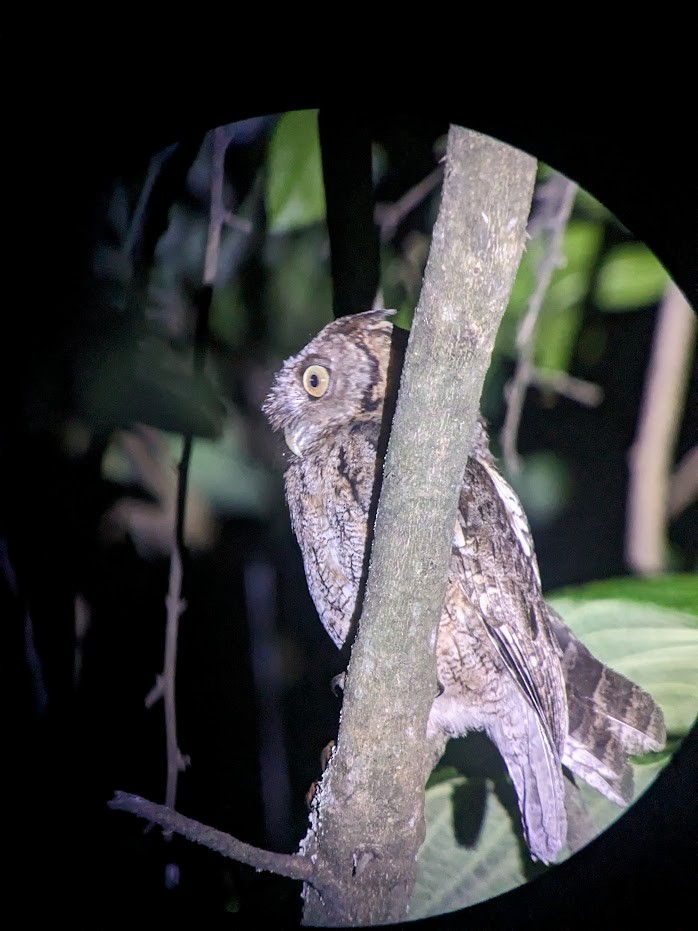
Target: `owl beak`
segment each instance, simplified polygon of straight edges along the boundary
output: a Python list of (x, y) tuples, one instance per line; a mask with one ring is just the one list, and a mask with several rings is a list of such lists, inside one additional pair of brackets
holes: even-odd
[(298, 457), (302, 457), (302, 452), (299, 444), (293, 433), (287, 428), (284, 431), (284, 437), (287, 445), (292, 452)]

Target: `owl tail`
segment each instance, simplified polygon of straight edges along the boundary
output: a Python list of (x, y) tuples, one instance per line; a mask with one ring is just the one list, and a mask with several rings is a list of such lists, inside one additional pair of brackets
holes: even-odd
[(628, 761), (629, 755), (662, 750), (665, 744), (666, 733), (662, 711), (650, 695), (634, 683), (601, 662), (573, 635), (556, 612), (549, 608), (549, 617), (552, 629), (562, 650), (562, 666), (566, 685), (569, 716), (569, 728), (562, 763), (617, 805), (626, 806), (633, 798), (633, 773)]
[(487, 730), (503, 757), (517, 794), (526, 840), (532, 856), (546, 863), (553, 861), (565, 843), (567, 832), (567, 818), (565, 808), (565, 791), (559, 758), (535, 711), (526, 703), (523, 714), (520, 705), (512, 716), (500, 716)]

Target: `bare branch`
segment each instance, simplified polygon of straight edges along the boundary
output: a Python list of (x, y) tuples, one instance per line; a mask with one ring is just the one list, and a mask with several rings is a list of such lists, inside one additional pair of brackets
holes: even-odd
[(252, 232), (253, 226), (252, 221), (248, 218), (240, 216), (232, 211), (228, 210), (223, 210), (223, 220), (225, 224), (242, 232), (248, 234)]
[(213, 130), (213, 147), (211, 177), (211, 197), (210, 214), (203, 280), (204, 285), (213, 286), (216, 277), (221, 234), (223, 224), (233, 225), (233, 219), (231, 214), (224, 206), (223, 199), (225, 154), (234, 134), (234, 124), (218, 127)]
[[(178, 744), (176, 721), (176, 669), (179, 620), (186, 606), (182, 598), (184, 535), (188, 475), (193, 445), (193, 435), (189, 433), (184, 436), (183, 448), (178, 471), (176, 514), (171, 549), (168, 593), (166, 597), (167, 614), (163, 671), (146, 697), (146, 706), (149, 707), (162, 697), (164, 704), (166, 736), (167, 773), (165, 804), (173, 809), (176, 803), (178, 775), (187, 767), (189, 760), (181, 752)], [(227, 147), (234, 133), (234, 125), (214, 129), (211, 192), (211, 209), (203, 277), (204, 289), (198, 308), (193, 355), (194, 376), (202, 375), (205, 358), (208, 316), (212, 291), (217, 268), (221, 229), (226, 218), (223, 203), (224, 160)]]
[(675, 518), (698, 498), (698, 445), (688, 451), (676, 467), (670, 481), (668, 507), (669, 517)]
[(264, 850), (245, 843), (226, 833), (180, 814), (169, 807), (157, 804), (136, 795), (116, 791), (113, 799), (107, 803), (110, 808), (134, 814), (162, 827), (169, 834), (176, 833), (192, 841), (208, 848), (228, 858), (253, 867), (258, 871), (269, 871), (288, 878), (313, 883), (314, 869), (311, 860), (300, 855), (287, 855)]
[(164, 164), (170, 157), (177, 147), (177, 143), (174, 143), (153, 156), (149, 163), (145, 180), (124, 241), (123, 248), (124, 254), (130, 257), (142, 232), (144, 225), (149, 202), (159, 174)]
[(659, 310), (644, 389), (635, 441), (629, 453), (629, 478), (625, 548), (627, 564), (636, 572), (647, 575), (660, 572), (665, 568), (666, 531), (669, 509), (669, 475), (673, 459), (676, 438), (683, 410), (689, 367), (693, 355), (696, 336), (696, 317), (679, 289), (670, 282)]
[(405, 194), (392, 204), (377, 203), (374, 213), (374, 221), (379, 226), (381, 242), (388, 242), (393, 236), (398, 225), (442, 182), (444, 173), (444, 164), (439, 164), (432, 172), (406, 192)]
[[(575, 401), (580, 404), (587, 407), (596, 407), (603, 401), (603, 389), (594, 383), (570, 375), (561, 371), (531, 367), (529, 374), (529, 384), (544, 390), (549, 390)], [(508, 400), (509, 388), (505, 389)]]
[(520, 324), (517, 336), (517, 344), (519, 355), (514, 375), (509, 385), (506, 416), (500, 436), (504, 461), (507, 469), (513, 473), (520, 471), (521, 463), (517, 451), (517, 439), (526, 391), (535, 378), (533, 362), (535, 347), (536, 330), (544, 298), (555, 270), (563, 265), (562, 241), (577, 191), (577, 185), (561, 175), (555, 175), (543, 186), (544, 206), (535, 218), (535, 226), (541, 238), (547, 235), (548, 240), (536, 271), (536, 286), (530, 299), (528, 309)]

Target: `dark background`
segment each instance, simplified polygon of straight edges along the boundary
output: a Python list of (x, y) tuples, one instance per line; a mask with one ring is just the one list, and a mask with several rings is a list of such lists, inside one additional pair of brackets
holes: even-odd
[[(4, 579), (2, 663), (7, 664), (3, 748), (12, 787), (6, 805), (10, 828), (11, 890), (27, 919), (40, 913), (74, 919), (77, 927), (109, 926), (120, 918), (196, 919), (201, 926), (271, 917), (280, 924), (299, 920), (298, 887), (238, 866), (176, 839), (166, 846), (156, 830), (144, 835), (131, 817), (106, 810), (106, 801), (117, 787), (158, 799), (164, 790), (164, 744), (160, 711), (144, 714), (142, 700), (161, 661), (167, 564), (143, 564), (128, 547), (107, 553), (95, 545), (96, 523), (116, 492), (96, 479), (95, 462), (67, 463), (46, 431), (27, 429), (26, 412), (70, 398), (70, 367), (64, 344), (84, 302), (84, 283), (105, 185), (115, 173), (136, 170), (150, 154), (175, 140), (245, 116), (325, 104), (339, 123), (357, 116), (315, 93), (190, 108), (164, 94), (128, 96), (104, 88), (89, 104), (76, 95), (60, 113), (60, 134), (51, 129), (56, 98), (47, 97), (36, 134), (15, 133), (16, 151), (28, 153), (17, 291), (7, 311), (5, 417), (3, 436), (2, 529), (16, 576), (16, 591)], [(243, 566), (253, 552), (276, 568), (281, 592), (281, 627), (311, 613), (300, 563), (289, 532), (283, 542), (261, 521), (229, 522), (217, 552), (192, 564), (188, 595), (194, 623), (182, 622), (178, 679), (181, 746), (197, 763), (181, 778), (180, 809), (258, 845), (273, 845), (265, 831), (259, 788), (257, 726), (246, 623), (226, 623), (231, 614), (241, 617)], [(399, 118), (417, 140), (424, 125), (461, 123), (520, 146), (573, 178), (597, 197), (654, 250), (695, 306), (698, 294), (694, 152), (687, 125), (653, 126), (645, 119), (582, 119), (578, 114), (552, 131), (512, 121), (492, 110), (487, 119), (463, 106), (403, 110)], [(532, 885), (468, 911), (471, 926), (569, 927), (643, 917), (648, 895), (659, 901), (667, 927), (679, 927), (694, 870), (696, 736), (694, 732), (657, 784), (617, 825), (580, 854)], [(590, 413), (558, 405), (552, 414), (529, 398), (521, 431), (522, 450), (573, 447), (575, 456), (621, 462), (633, 431), (640, 385), (651, 338), (653, 311), (615, 317), (599, 381), (611, 395), (613, 418), (589, 422)], [(606, 483), (588, 469), (568, 522), (538, 535), (536, 541), (547, 587), (617, 574), (622, 566), (624, 469), (610, 466)], [(283, 697), (293, 816), (275, 839), (279, 849), (292, 850), (304, 828), (303, 792), (319, 774), (319, 751), (334, 734), (339, 704), (326, 685), (344, 663), (320, 628), (309, 625), (297, 639), (313, 660)], [(94, 626), (79, 694), (73, 688), (73, 597), (77, 584), (90, 591)], [(49, 702), (38, 709), (25, 657), (24, 616), (30, 608)], [(360, 114), (390, 129), (402, 104), (373, 97)], [(680, 442), (687, 448), (696, 440), (696, 377)], [(407, 164), (395, 187), (408, 186), (425, 173), (421, 164)], [(177, 862), (182, 875), (177, 889), (165, 890), (163, 878), (169, 862)], [(581, 546), (585, 538), (597, 539), (603, 524), (602, 546)], [(233, 899), (241, 911), (226, 915), (223, 909)]]

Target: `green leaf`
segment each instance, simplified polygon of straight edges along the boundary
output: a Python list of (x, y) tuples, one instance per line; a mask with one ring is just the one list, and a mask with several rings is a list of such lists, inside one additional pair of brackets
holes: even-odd
[(459, 842), (457, 835), (457, 824), (454, 818), (454, 803), (456, 794), (471, 781), (461, 776), (440, 783), (427, 791), (425, 804), (426, 838), (417, 855), (419, 873), (410, 908), (410, 919), (418, 919), (459, 909), (499, 894), (525, 882), (519, 849), (508, 813), (493, 791), (493, 782), (487, 784), (485, 815), (477, 842), (471, 848)]
[(620, 577), (597, 581), (578, 586), (562, 589), (551, 595), (551, 603), (553, 598), (563, 598), (578, 601), (594, 601), (602, 599), (619, 599), (649, 603), (685, 612), (698, 619), (698, 577), (694, 574), (667, 574), (650, 578)]
[(668, 280), (667, 272), (649, 249), (643, 243), (624, 243), (609, 250), (597, 277), (594, 297), (598, 307), (607, 311), (622, 311), (652, 304), (660, 299), (666, 287)]
[(278, 122), (270, 142), (267, 159), (265, 202), (270, 232), (286, 232), (312, 224), (324, 219), (326, 210), (317, 119), (317, 110), (303, 110), (284, 114)]
[[(692, 726), (698, 707), (698, 581), (695, 576), (672, 576), (649, 580), (615, 579), (566, 590), (548, 601), (560, 612), (569, 626), (597, 657), (646, 688), (661, 705), (672, 740), (667, 744), (672, 750)], [(508, 776), (454, 775), (452, 768), (445, 771), (446, 778), (430, 781), (426, 796), (426, 838), (418, 854), (419, 876), (409, 915), (413, 920), (462, 908), (504, 892), (527, 881), (546, 868), (532, 862), (522, 844), (520, 822)], [(588, 840), (605, 830), (625, 812), (579, 780), (577, 799), (581, 801), (591, 822), (591, 830), (581, 828)], [(648, 788), (672, 756), (667, 751), (631, 760), (634, 777), (634, 800)], [(484, 805), (484, 818), (477, 834), (462, 828), (469, 811), (457, 802), (463, 795)], [(560, 862), (572, 854), (567, 846), (558, 858)], [(468, 747), (468, 739), (458, 743)]]
[[(565, 231), (562, 250), (565, 261), (563, 267), (554, 272), (543, 302), (537, 332), (535, 361), (539, 367), (567, 372), (582, 318), (582, 304), (590, 284), (591, 269), (601, 244), (603, 228), (601, 223), (591, 220), (572, 220)], [(544, 244), (534, 241), (524, 254), (513, 287), (508, 307), (497, 336), (497, 351), (514, 356), (516, 352), (516, 333), (521, 319), (528, 307), (531, 296), (536, 287), (535, 270)]]

